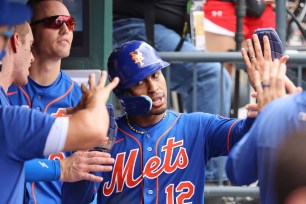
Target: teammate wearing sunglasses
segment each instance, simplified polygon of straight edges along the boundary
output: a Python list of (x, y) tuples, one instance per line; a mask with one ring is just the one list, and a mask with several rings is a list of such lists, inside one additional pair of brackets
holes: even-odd
[[(20, 26), (14, 26), (24, 22), (30, 18), (31, 14), (31, 10), (27, 7), (19, 3), (9, 3), (5, 0), (0, 0), (0, 46), (1, 60), (3, 59), (3, 66), (0, 72), (0, 152), (0, 181), (0, 203), (7, 203), (19, 204), (24, 203), (24, 186), (25, 181), (24, 162), (35, 157), (41, 157), (55, 152), (89, 148), (98, 144), (105, 139), (108, 126), (107, 112), (105, 104), (112, 89), (116, 86), (118, 82), (112, 83), (105, 87), (106, 77), (106, 73), (103, 74), (98, 85), (96, 86), (94, 77), (90, 77), (90, 89), (83, 88), (84, 97), (80, 106), (77, 112), (71, 112), (72, 116), (68, 119), (58, 118), (57, 119), (41, 113), (27, 109), (10, 106), (5, 90), (11, 81), (12, 65), (15, 66), (15, 61), (11, 61), (12, 57), (16, 60), (22, 60), (27, 58), (26, 54), (31, 54), (30, 45), (32, 41), (29, 25), (26, 23)], [(102, 120), (105, 122), (104, 125), (97, 122)], [(9, 26), (13, 26), (14, 30), (10, 29)], [(15, 56), (19, 51), (21, 55)], [(2, 51), (5, 46), (6, 52)], [(84, 122), (83, 118), (88, 118)]]
[[(30, 69), (30, 74), (28, 85), (21, 87), (10, 87), (10, 99), (14, 104), (29, 107), (45, 113), (48, 113), (55, 117), (67, 117), (63, 113), (61, 109), (75, 106), (81, 100), (81, 91), (79, 86), (70, 79), (61, 69), (61, 59), (69, 56), (72, 41), (75, 22), (64, 4), (60, 1), (53, 0), (43, 1), (31, 0), (27, 3), (33, 8), (33, 16), (30, 24), (33, 31), (34, 38), (34, 42), (32, 50), (35, 60)], [(78, 152), (72, 155), (72, 152), (59, 152), (61, 153), (50, 155), (44, 159), (37, 159), (27, 162), (25, 166), (26, 172), (26, 185), (28, 196), (28, 203), (61, 203), (61, 181), (76, 181), (85, 179), (96, 180), (102, 180), (88, 173), (93, 169), (92, 160), (96, 160), (102, 164), (112, 164), (113, 162), (109, 154), (104, 153)], [(96, 165), (101, 169), (97, 171), (111, 171), (111, 166)]]

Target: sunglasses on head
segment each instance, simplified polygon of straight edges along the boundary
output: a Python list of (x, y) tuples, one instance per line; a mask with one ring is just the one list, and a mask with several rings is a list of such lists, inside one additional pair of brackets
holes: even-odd
[(63, 23), (65, 23), (70, 31), (72, 31), (74, 30), (75, 22), (74, 18), (70, 16), (60, 15), (56, 15), (58, 16), (53, 16), (41, 19), (41, 20), (34, 21), (30, 24), (31, 26), (39, 24), (44, 24), (45, 27), (55, 29), (60, 29), (63, 25)]
[(0, 31), (0, 35), (4, 37), (5, 40), (9, 39), (14, 33), (14, 32), (13, 28), (8, 28), (8, 29), (4, 31)]

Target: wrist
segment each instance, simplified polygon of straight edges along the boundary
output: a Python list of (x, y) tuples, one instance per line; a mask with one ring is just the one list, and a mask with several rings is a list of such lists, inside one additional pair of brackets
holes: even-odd
[(64, 176), (65, 178), (64, 174), (65, 164), (65, 159), (60, 159), (62, 160), (57, 160), (59, 164), (58, 166), (60, 167), (58, 168), (59, 170), (58, 174), (59, 176), (58, 180), (63, 181), (64, 181)]

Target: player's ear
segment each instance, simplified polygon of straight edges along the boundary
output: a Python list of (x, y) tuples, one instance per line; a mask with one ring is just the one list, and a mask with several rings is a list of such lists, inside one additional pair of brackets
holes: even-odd
[(15, 53), (17, 52), (18, 48), (19, 47), (21, 42), (19, 41), (20, 39), (20, 37), (18, 33), (14, 33), (10, 39), (10, 41), (12, 49), (14, 52)]

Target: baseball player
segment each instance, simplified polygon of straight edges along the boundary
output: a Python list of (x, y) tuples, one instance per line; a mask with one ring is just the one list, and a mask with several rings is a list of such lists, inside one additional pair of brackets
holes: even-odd
[[(61, 59), (67, 57), (70, 51), (73, 35), (73, 31), (75, 23), (74, 19), (70, 16), (69, 12), (65, 6), (61, 1), (45, 1), (37, 2), (29, 1), (28, 3), (33, 9), (34, 13), (31, 24), (33, 31), (35, 42), (32, 50), (36, 60), (32, 65), (30, 69), (30, 76), (28, 80), (28, 84), (20, 87), (16, 86), (11, 87), (9, 91), (10, 99), (13, 104), (31, 108), (49, 114), (54, 117), (68, 117), (63, 112), (65, 108), (76, 106), (79, 102), (82, 95), (80, 87), (65, 73), (60, 70)], [(87, 154), (83, 159), (89, 160), (88, 154), (95, 158), (100, 157), (106, 157), (103, 161), (95, 164), (112, 164), (114, 160), (104, 153), (84, 153), (79, 152), (69, 159), (64, 159), (73, 154), (70, 152), (60, 152), (48, 156), (44, 159), (35, 159), (25, 163), (26, 186), (29, 197), (25, 203), (61, 203), (61, 188), (62, 182), (58, 180), (72, 181), (76, 181), (80, 179), (86, 179), (101, 180), (101, 178), (93, 177), (89, 172), (89, 168), (87, 174), (81, 174), (84, 169), (81, 172), (76, 170), (81, 167), (76, 165), (71, 167), (67, 162), (71, 165), (77, 164), (81, 160), (82, 154)], [(104, 170), (111, 170), (111, 166), (99, 166)], [(82, 165), (90, 165), (83, 161)]]
[(212, 157), (227, 155), (235, 143), (237, 143), (253, 124), (253, 118), (247, 118), (243, 120), (224, 118), (217, 115), (202, 113), (179, 113), (166, 109), (167, 89), (166, 82), (161, 70), (169, 66), (168, 62), (163, 61), (152, 47), (143, 41), (130, 41), (115, 49), (109, 57), (108, 62), (109, 79), (119, 76), (121, 81), (114, 92), (125, 109), (126, 114), (118, 119), (118, 133), (115, 144), (110, 153), (115, 159), (114, 167), (112, 172), (103, 173), (103, 182), (96, 184), (87, 182), (71, 183), (63, 183), (63, 203), (89, 203), (94, 195), (94, 188), (98, 189), (98, 203), (204, 203), (205, 166), (208, 160)]
[[(51, 117), (28, 109), (22, 109), (10, 106), (6, 93), (6, 89), (11, 81), (12, 67), (8, 66), (2, 66), (1, 62), (0, 79), (0, 142), (1, 149), (0, 162), (1, 167), (0, 170), (1, 184), (0, 203), (23, 203), (24, 195), (24, 161), (33, 158), (64, 150), (66, 151), (79, 149), (86, 149), (98, 144), (105, 139), (109, 120), (107, 116), (108, 114), (105, 105), (110, 92), (114, 88), (118, 82), (112, 83), (107, 87), (104, 87), (106, 79), (106, 73), (104, 73), (97, 87), (94, 83), (94, 77), (90, 77), (90, 90), (83, 89), (85, 96), (82, 101), (82, 107), (69, 119)], [(10, 38), (9, 45), (13, 45), (15, 51), (20, 48), (15, 38), (16, 34), (7, 27), (22, 23), (29, 19), (32, 11), (27, 7), (21, 4), (15, 3), (8, 3), (4, 0), (0, 0), (0, 31), (1, 61), (6, 52), (2, 50)], [(94, 123), (101, 120), (105, 121), (104, 125)], [(88, 118), (86, 124), (81, 118)], [(26, 52), (32, 54), (29, 48)], [(25, 35), (31, 37), (30, 32)], [(25, 47), (22, 47), (23, 52)], [(24, 40), (28, 42), (31, 40)]]
[(104, 71), (98, 86), (94, 86), (95, 77), (90, 77), (90, 84), (91, 90), (84, 92), (85, 96), (81, 102), (82, 107), (69, 118), (57, 118), (27, 109), (8, 106), (0, 106), (0, 141), (1, 150), (0, 161), (0, 174), (1, 180), (0, 187), (2, 190), (0, 194), (0, 203), (13, 203), (20, 204), (24, 202), (24, 185), (25, 181), (24, 174), (24, 161), (37, 157), (40, 157), (61, 151), (70, 151), (80, 149), (86, 149), (97, 145), (106, 138), (109, 120), (106, 106), (106, 102), (111, 91), (118, 83), (118, 79), (104, 88), (106, 80), (106, 74)]

